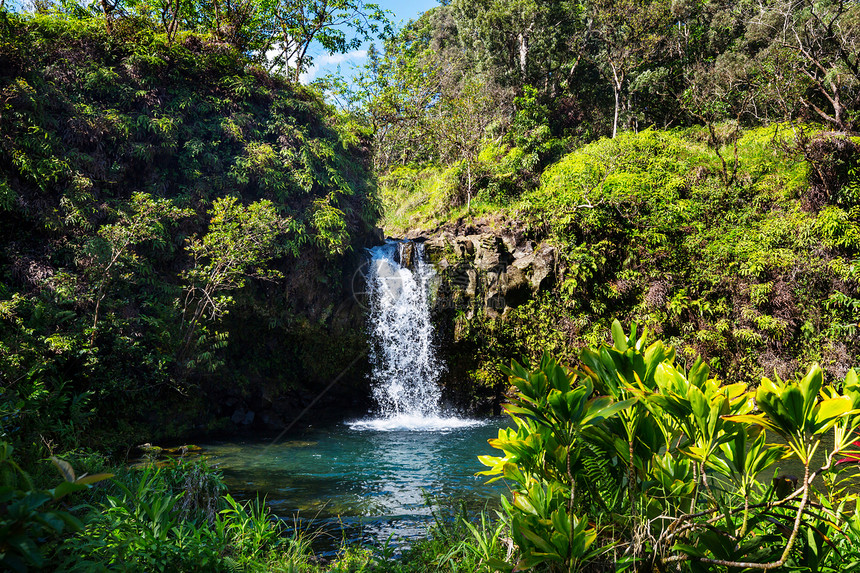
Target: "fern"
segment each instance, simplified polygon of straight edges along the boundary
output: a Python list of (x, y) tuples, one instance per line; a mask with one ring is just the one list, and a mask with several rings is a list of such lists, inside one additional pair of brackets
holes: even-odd
[[(623, 499), (621, 483), (625, 472), (620, 471), (620, 466), (613, 467), (612, 463), (616, 458), (592, 443), (584, 441), (581, 456), (581, 471), (579, 475), (579, 483), (591, 495), (590, 506), (614, 512), (620, 509)], [(581, 508), (586, 510), (591, 508)]]

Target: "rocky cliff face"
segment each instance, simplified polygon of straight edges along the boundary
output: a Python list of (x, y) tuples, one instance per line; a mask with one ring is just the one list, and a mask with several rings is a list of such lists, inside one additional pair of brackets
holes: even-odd
[[(425, 256), (435, 267), (437, 274), (433, 287), (433, 316), (436, 327), (436, 343), (447, 367), (441, 378), (445, 401), (456, 409), (485, 414), (497, 410), (506, 387), (503, 377), (486, 381), (475, 374), (485, 357), (486, 349), (477, 346), (475, 336), (463, 336), (466, 331), (486, 328), (490, 322), (503, 321), (511, 310), (526, 303), (540, 292), (552, 287), (559, 272), (554, 246), (529, 240), (515, 230), (517, 225), (502, 219), (486, 219), (467, 224), (460, 222), (436, 229), (412, 231), (406, 238), (424, 245)], [(305, 302), (306, 314), (318, 323), (312, 329), (309, 324), (295, 325), (281, 336), (280, 354), (289, 358), (293, 372), (284, 364), (281, 372), (295, 380), (290, 389), (285, 390), (282, 378), (276, 381), (260, 378), (252, 387), (264, 389), (262, 395), (234, 396), (225, 402), (223, 412), (238, 427), (260, 426), (276, 429), (290, 422), (315, 396), (303, 388), (326, 386), (321, 372), (335, 377), (345, 351), (361, 354), (366, 342), (366, 318), (348, 292), (344, 291), (334, 311), (322, 304), (312, 302), (320, 291), (309, 284), (294, 294), (311, 297)], [(319, 402), (325, 409), (349, 406), (360, 408), (371, 406), (359, 398), (369, 394), (366, 361), (360, 361), (336, 390)], [(398, 252), (399, 263), (408, 268), (413, 266), (417, 250), (411, 242)], [(358, 255), (344, 270), (344, 276), (352, 276), (364, 260)], [(300, 355), (311, 357), (303, 363), (292, 353), (283, 349), (300, 348)], [(367, 246), (381, 242), (381, 236), (368, 237)], [(327, 307), (331, 316), (314, 311)], [(332, 341), (332, 344), (321, 345), (321, 341)], [(248, 330), (259, 333), (259, 327)]]
[(232, 339), (228, 351), (227, 370), (234, 373), (234, 378), (220, 383), (217, 403), (209, 409), (210, 418), (216, 418), (214, 430), (228, 432), (246, 429), (281, 430), (294, 424), (318, 423), (324, 419), (338, 420), (347, 415), (360, 415), (371, 406), (367, 352), (367, 318), (359, 297), (363, 288), (360, 271), (365, 261), (364, 248), (376, 245), (379, 239), (373, 232), (359, 235), (353, 252), (342, 259), (342, 267), (337, 274), (325, 274), (331, 263), (323, 259), (307, 257), (292, 267), (283, 269), (285, 277), (279, 284), (254, 284), (242, 298), (239, 305), (227, 320)]
[(473, 374), (480, 362), (482, 349), (476, 346), (474, 338), (463, 337), (463, 332), (494, 319), (504, 320), (511, 310), (526, 303), (540, 292), (552, 287), (559, 273), (555, 247), (529, 240), (516, 230), (517, 224), (501, 219), (479, 219), (467, 224), (459, 222), (430, 230), (417, 230), (409, 233), (407, 238), (424, 243), (426, 257), (434, 264), (438, 274), (435, 287), (433, 311), (437, 327), (437, 340), (448, 367), (442, 378), (446, 399), (456, 407), (485, 413), (497, 409), (504, 387), (503, 380), (474, 380)]
[[(515, 232), (516, 225), (496, 219), (457, 223), (436, 229), (412, 231), (407, 237), (416, 243), (424, 243), (424, 254), (437, 271), (432, 300), (438, 347), (448, 366), (441, 379), (447, 403), (461, 410), (486, 413), (498, 408), (505, 386), (502, 380), (478, 380), (474, 374), (481, 361), (483, 349), (475, 346), (475, 338), (462, 336), (470, 328), (484, 328), (487, 320), (504, 320), (507, 314), (554, 284), (558, 272), (555, 247), (532, 241)], [(221, 416), (230, 419), (235, 427), (281, 428), (299, 415), (304, 406), (314, 401), (317, 395), (305, 388), (321, 388), (343, 368), (344, 354), (359, 355), (366, 350), (366, 317), (350, 291), (363, 286), (357, 283), (343, 289), (335, 301), (332, 292), (315, 288), (315, 283), (296, 284), (293, 276), (290, 299), (299, 297), (309, 321), (293, 324), (276, 337), (279, 351), (272, 347), (264, 360), (281, 363), (281, 376), (276, 380), (258, 376), (250, 386), (261, 390), (250, 395), (238, 388), (224, 400)], [(343, 413), (345, 408), (352, 408), (357, 415), (370, 406), (366, 362), (359, 360), (337, 388), (316, 403), (315, 413), (331, 409)], [(365, 258), (357, 254), (345, 265), (342, 279), (345, 284), (356, 277)], [(411, 269), (417, 251), (411, 243), (399, 252), (399, 263)], [(236, 319), (254, 327), (240, 329), (251, 337), (265, 326), (251, 322), (248, 315)], [(364, 246), (382, 243), (382, 235), (370, 234)]]
[(424, 243), (426, 255), (436, 268), (439, 278), (434, 307), (437, 313), (452, 309), (463, 312), (465, 318), (470, 319), (480, 312), (491, 318), (503, 317), (508, 309), (518, 307), (542, 290), (548, 288), (554, 283), (557, 272), (555, 247), (529, 240), (505, 227), (505, 221), (479, 220), (472, 225), (454, 224), (429, 232), (413, 231), (407, 238)]

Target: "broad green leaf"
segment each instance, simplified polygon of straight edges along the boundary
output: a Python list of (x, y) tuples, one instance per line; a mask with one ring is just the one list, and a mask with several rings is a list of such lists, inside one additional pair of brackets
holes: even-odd
[(528, 498), (527, 496), (521, 493), (514, 493), (514, 501), (513, 505), (517, 508), (526, 513), (533, 515), (538, 515), (538, 513), (534, 506)]
[(486, 560), (487, 565), (488, 565), (495, 570), (500, 571), (507, 573), (511, 572), (513, 569), (512, 565), (495, 557), (491, 557)]
[(851, 368), (846, 375), (843, 386), (846, 390), (856, 391), (856, 390), (860, 389), (860, 381), (858, 381), (858, 376), (855, 370)]
[(50, 456), (50, 460), (60, 472), (63, 476), (66, 481), (70, 482), (74, 482), (76, 478), (75, 473), (72, 467), (69, 463), (54, 456)]
[(56, 500), (60, 499), (70, 493), (87, 489), (86, 485), (69, 481), (65, 481), (52, 490), (53, 499)]
[(805, 420), (811, 418), (813, 407), (815, 406), (816, 400), (823, 383), (823, 372), (818, 364), (813, 364), (806, 376), (800, 382), (799, 387), (804, 399), (804, 410), (803, 415)]
[(517, 482), (517, 483), (524, 484), (526, 483), (527, 479), (523, 473), (516, 464), (512, 463), (505, 463), (502, 468), (502, 474), (506, 479), (510, 479)]
[(627, 351), (628, 347), (627, 337), (625, 335), (622, 327), (619, 321), (617, 319), (612, 321), (611, 330), (615, 348), (622, 352)]
[(710, 371), (709, 365), (702, 360), (701, 357), (698, 357), (691, 368), (687, 376), (689, 383), (699, 388), (703, 388), (708, 378)]
[(538, 554), (528, 554), (523, 557), (517, 564), (514, 571), (525, 571), (533, 568), (543, 563), (547, 560), (546, 556)]
[(82, 476), (74, 482), (78, 484), (88, 485), (102, 481), (114, 477), (114, 474), (108, 473), (100, 473), (98, 474), (88, 475)]
[(710, 406), (706, 397), (698, 387), (691, 385), (687, 392), (687, 399), (689, 400), (692, 412), (698, 424), (702, 427), (706, 426), (709, 416)]
[(571, 524), (570, 519), (566, 513), (562, 510), (556, 510), (551, 517), (552, 523), (555, 529), (569, 539), (571, 532)]
[(744, 414), (742, 415), (736, 415), (724, 416), (725, 421), (726, 420), (747, 424), (755, 424), (776, 431), (780, 430), (768, 417), (762, 414)]
[(531, 542), (535, 546), (539, 548), (543, 552), (547, 554), (555, 554), (555, 549), (552, 544), (537, 533), (532, 531), (523, 525), (519, 525), (517, 529), (520, 534)]
[(850, 398), (846, 396), (842, 396), (825, 400), (818, 404), (814, 411), (816, 424), (820, 425), (832, 419), (843, 415), (851, 411), (852, 407), (852, 402)]

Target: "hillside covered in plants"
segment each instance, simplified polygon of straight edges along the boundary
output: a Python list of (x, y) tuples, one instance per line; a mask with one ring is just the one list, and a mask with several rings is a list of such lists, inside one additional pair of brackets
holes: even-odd
[(369, 240), (378, 211), (366, 140), (336, 124), (319, 95), (271, 74), (226, 43), (187, 32), (171, 39), (136, 21), (125, 20), (109, 34), (99, 19), (74, 20), (60, 16), (22, 16), (0, 11), (0, 149), (0, 269), (0, 360), (4, 383), (0, 401), (7, 439), (36, 439), (41, 448), (119, 447), (251, 422), (244, 412), (268, 408), (273, 419), (304, 403), (301, 395), (349, 364), (327, 348), (362, 350), (363, 321), (350, 301), (348, 267)]
[[(401, 167), (384, 179), (386, 198), (396, 193), (405, 202), (385, 219), (393, 225), (407, 225), (428, 236), (498, 237), (502, 256), (552, 249), (552, 274), (529, 299), (515, 298), (516, 260), (498, 280), (507, 295), (502, 314), (483, 308), (493, 286), (467, 304), (439, 309), (439, 320), (457, 333), (450, 350), (478, 380), (490, 385), (503, 379), (497, 368), (517, 356), (539, 357), (545, 349), (567, 358), (585, 344), (598, 344), (606, 335), (606, 316), (639, 322), (673, 343), (688, 360), (701, 355), (715, 370), (732, 379), (751, 381), (775, 371), (786, 376), (807, 364), (818, 361), (831, 379), (839, 379), (856, 363), (858, 334), (856, 258), (860, 247), (854, 200), (857, 182), (828, 189), (794, 145), (792, 128), (781, 125), (746, 130), (721, 149), (731, 159), (726, 173), (703, 128), (627, 133), (582, 146), (543, 171), (538, 184), (508, 202), (477, 196), (469, 209), (442, 206), (445, 190), (454, 189), (452, 169), (415, 171)], [(847, 147), (854, 158), (856, 140), (815, 131), (808, 150), (826, 149), (823, 171), (848, 170), (831, 157)], [(509, 174), (505, 159), (517, 152), (490, 147), (472, 165), (486, 186)], [(448, 249), (441, 280), (455, 283), (464, 266), (472, 265), (473, 257)]]
[[(857, 362), (860, 294), (857, 274), (860, 167), (856, 104), (860, 89), (856, 50), (860, 36), (857, 6), (835, 2), (584, 3), (486, 2), (455, 2), (430, 10), (383, 45), (351, 88), (329, 81), (354, 115), (373, 129), (386, 233), (429, 239), (442, 260), (443, 289), (466, 295), (445, 299), (436, 314), (452, 362), (448, 381), (459, 393), (507, 388), (499, 367), (520, 356), (539, 358), (544, 350), (571, 360), (579, 347), (605, 340), (609, 319), (642, 323), (676, 346), (686, 360), (701, 356), (722, 376), (750, 382), (774, 372), (787, 375), (817, 361), (830, 381), (839, 379)], [(539, 250), (551, 269), (539, 290), (524, 298), (515, 292), (517, 277)], [(499, 244), (492, 269), (459, 248), (463, 241)], [(478, 273), (477, 288), (457, 274)]]

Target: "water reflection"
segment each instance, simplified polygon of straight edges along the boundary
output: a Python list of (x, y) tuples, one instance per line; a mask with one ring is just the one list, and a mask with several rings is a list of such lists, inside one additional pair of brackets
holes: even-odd
[(341, 535), (366, 541), (385, 541), (390, 535), (408, 539), (423, 534), (432, 514), (426, 497), (443, 499), (450, 505), (464, 504), (473, 510), (497, 505), (499, 494), (506, 490), (503, 483), (485, 484), (486, 479), (473, 475), (482, 468), (476, 456), (495, 452), (486, 441), (495, 436), (505, 420), (494, 420), (440, 431), (385, 431), (341, 425), (327, 429), (310, 431), (292, 440), (273, 444), (264, 441), (223, 443), (206, 446), (212, 460), (223, 472), (230, 490), (241, 497), (265, 496), (267, 503), (279, 518), (291, 520), (296, 516), (301, 521), (332, 532), (339, 542)]

